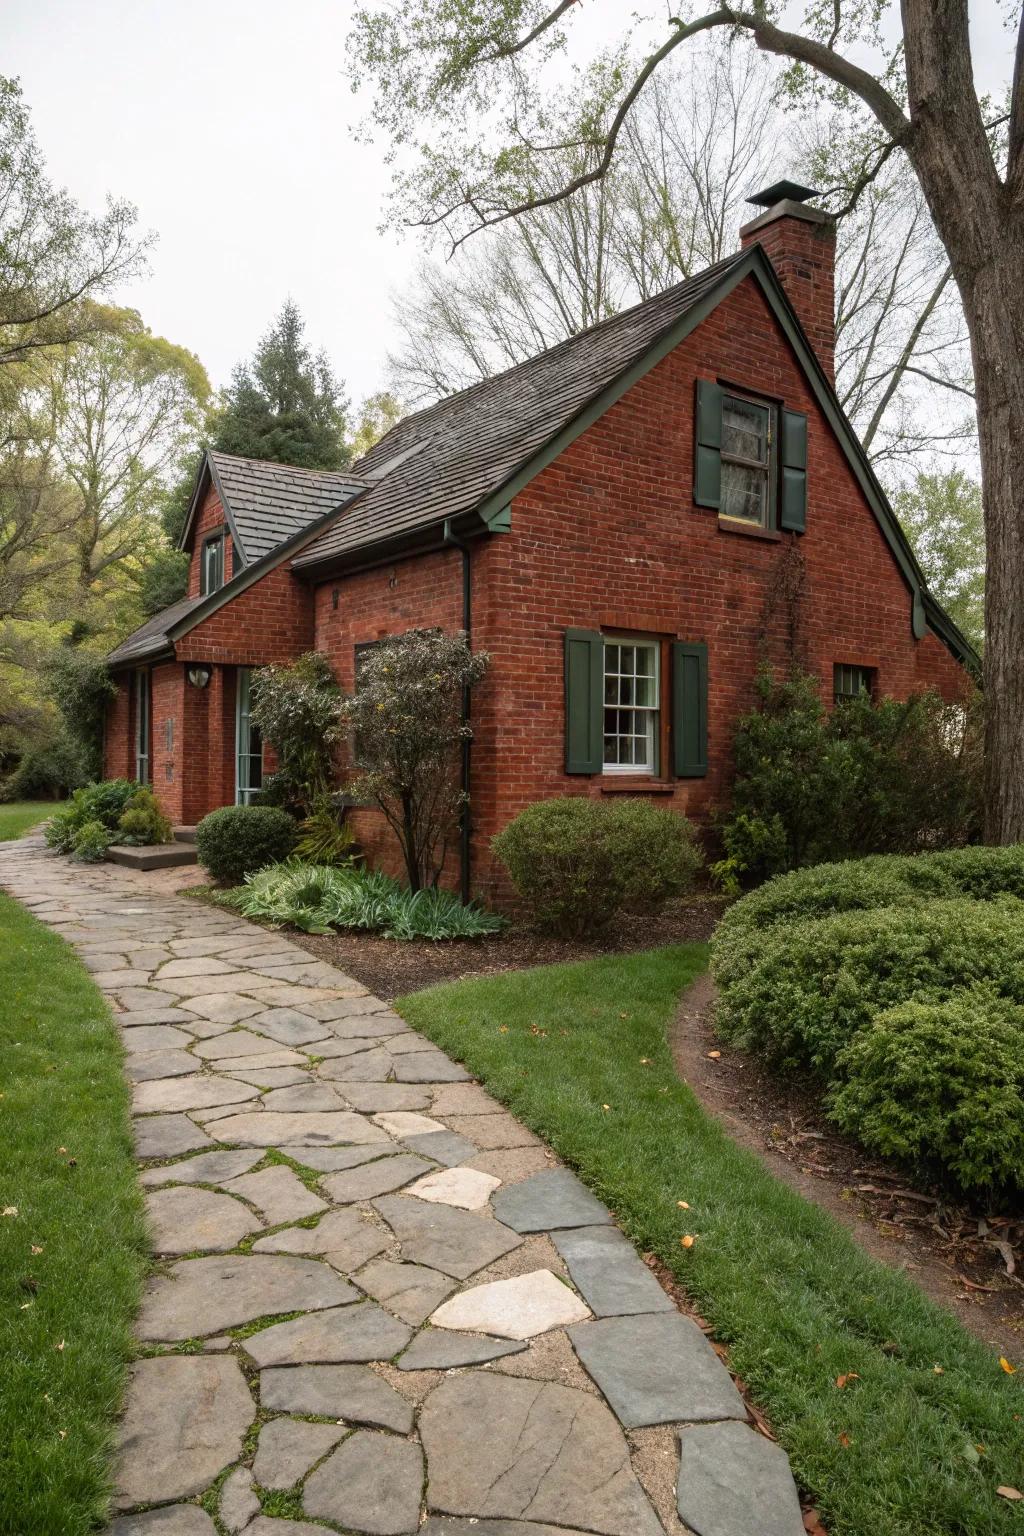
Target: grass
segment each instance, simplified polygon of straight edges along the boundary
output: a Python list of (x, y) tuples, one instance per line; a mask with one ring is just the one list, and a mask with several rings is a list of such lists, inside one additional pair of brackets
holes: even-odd
[[(902, 1275), (869, 1259), (831, 1217), (772, 1178), (755, 1157), (733, 1144), (674, 1073), (665, 1033), (682, 989), (706, 966), (706, 948), (695, 944), (441, 985), (400, 999), (396, 1007), (412, 1025), (463, 1062), (532, 1129), (545, 1138), (608, 1204), (634, 1241), (667, 1263), (730, 1349), (731, 1364), (770, 1419), (833, 1536), (993, 1536), (1024, 1532), (1024, 1506), (998, 1496), (998, 1485), (1024, 1489), (1024, 1374), (1008, 1376), (992, 1354)], [(688, 1233), (697, 1239), (688, 1251), (679, 1240)]]
[(109, 1453), (113, 1421), (121, 1402), (126, 1363), (132, 1356), (131, 1322), (140, 1294), (146, 1247), (140, 1196), (137, 1189), (120, 1047), (104, 1001), (68, 945), (0, 893), (0, 1244), (0, 1527), (2, 1536), (54, 1533), (78, 1536), (102, 1526), (109, 1486)]
[(21, 837), (52, 815), (56, 807), (56, 802), (14, 802), (0, 805), (0, 842), (17, 839)]

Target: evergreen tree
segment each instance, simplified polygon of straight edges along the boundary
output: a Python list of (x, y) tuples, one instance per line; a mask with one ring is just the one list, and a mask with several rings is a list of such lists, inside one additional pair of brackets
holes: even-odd
[(225, 405), (215, 424), (212, 446), (224, 452), (312, 468), (333, 469), (344, 467), (348, 457), (345, 442), (347, 401), (323, 351), (313, 354), (303, 340), (304, 324), (299, 308), (288, 299), (271, 329), (264, 335), (251, 362), (236, 367), (229, 387), (225, 392)]

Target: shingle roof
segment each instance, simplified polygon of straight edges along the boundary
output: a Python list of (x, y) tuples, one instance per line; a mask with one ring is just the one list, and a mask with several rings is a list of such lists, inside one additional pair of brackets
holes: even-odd
[(225, 501), (246, 564), (254, 563), (289, 538), (339, 506), (365, 486), (365, 481), (347, 471), (311, 470), (273, 462), (243, 458), (211, 450), (209, 460), (217, 486)]
[(567, 340), (532, 359), (401, 420), (355, 467), (359, 476), (380, 480), (295, 558), (296, 570), (324, 564), (363, 545), (411, 533), (475, 508), (649, 348), (748, 254), (740, 251), (682, 283)]
[(197, 596), (183, 598), (156, 614), (119, 644), (107, 657), (108, 665), (115, 667), (146, 659), (172, 647), (168, 631), (204, 599)]

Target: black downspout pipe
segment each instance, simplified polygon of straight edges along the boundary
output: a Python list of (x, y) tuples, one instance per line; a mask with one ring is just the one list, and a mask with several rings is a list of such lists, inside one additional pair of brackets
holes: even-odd
[[(464, 905), (471, 900), (471, 856), (470, 781), (471, 739), (467, 734), (462, 741), (461, 762), (461, 787), (463, 798), (460, 820), (460, 896)], [(453, 532), (450, 519), (444, 522), (443, 542), (447, 546), (457, 548), (462, 555), (462, 627), (465, 633), (467, 646), (471, 646), (472, 598), (470, 551), (468, 544)], [(467, 728), (470, 722), (470, 690), (467, 685), (462, 692), (462, 722)]]

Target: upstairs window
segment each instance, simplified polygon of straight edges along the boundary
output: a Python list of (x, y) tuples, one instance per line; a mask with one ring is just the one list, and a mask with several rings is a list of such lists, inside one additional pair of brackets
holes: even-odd
[(773, 411), (769, 406), (727, 393), (723, 398), (721, 446), (721, 486), (720, 515), (767, 527), (769, 521), (772, 430)]
[(833, 670), (833, 689), (834, 703), (839, 704), (861, 697), (871, 697), (874, 690), (874, 669), (855, 665), (843, 664), (835, 664)]
[(224, 585), (224, 537), (222, 532), (205, 540), (201, 549), (200, 593), (204, 595), (217, 591)]
[(657, 770), (657, 759), (660, 691), (658, 643), (609, 636), (604, 643), (604, 773), (654, 774)]

